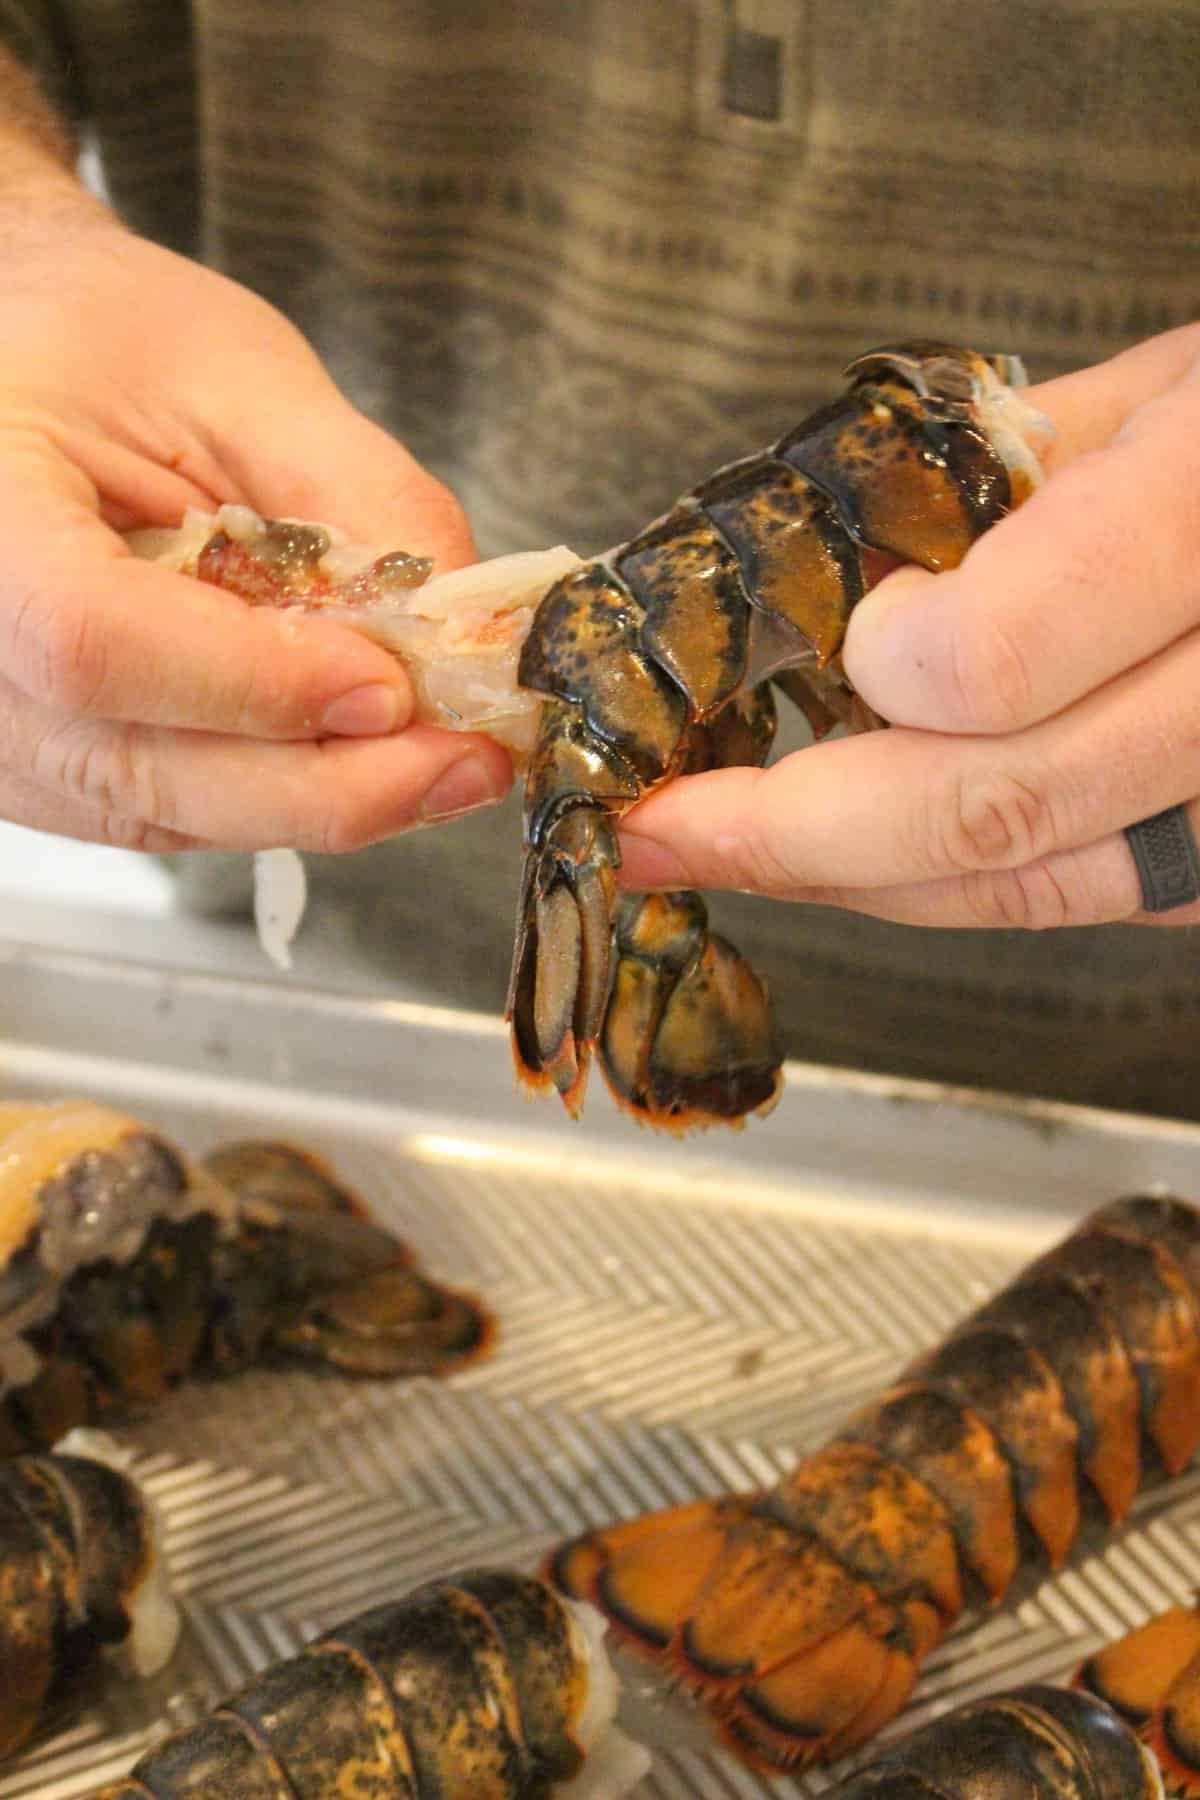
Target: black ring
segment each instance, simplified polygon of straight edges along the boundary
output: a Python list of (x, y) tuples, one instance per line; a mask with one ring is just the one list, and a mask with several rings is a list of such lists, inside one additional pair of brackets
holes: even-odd
[(1124, 830), (1136, 863), (1142, 888), (1144, 910), (1153, 913), (1163, 913), (1200, 900), (1200, 855), (1188, 820), (1186, 807), (1181, 804), (1167, 809)]

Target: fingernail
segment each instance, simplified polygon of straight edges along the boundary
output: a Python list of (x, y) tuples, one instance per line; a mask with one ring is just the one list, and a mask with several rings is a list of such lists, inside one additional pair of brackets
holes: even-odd
[(639, 890), (685, 887), (689, 885), (689, 877), (681, 861), (674, 852), (657, 842), (627, 833), (622, 840), (624, 875), (631, 879)]
[(427, 824), (443, 821), (498, 801), (502, 796), (496, 789), (491, 772), (484, 762), (473, 756), (468, 756), (451, 766), (434, 782), (425, 795), (419, 814), (420, 822)]
[(401, 693), (397, 689), (382, 682), (358, 687), (341, 696), (327, 707), (322, 719), (322, 728), (327, 734), (350, 737), (384, 735), (395, 730), (401, 719)]

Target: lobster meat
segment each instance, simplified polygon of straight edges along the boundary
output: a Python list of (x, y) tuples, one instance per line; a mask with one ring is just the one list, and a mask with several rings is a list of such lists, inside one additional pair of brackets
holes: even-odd
[(1178, 1198), (1135, 1196), (1105, 1206), (977, 1311), (770, 1490), (691, 1502), (586, 1534), (558, 1549), (548, 1571), (563, 1592), (599, 1606), (621, 1640), (703, 1701), (724, 1741), (755, 1766), (775, 1771), (836, 1757), (868, 1740), (906, 1702), (924, 1659), (976, 1595), (999, 1602), (1027, 1561), (1061, 1566), (1077, 1539), (1087, 1490), (1111, 1524), (1125, 1517), (1146, 1472), (1146, 1448), (1168, 1476), (1182, 1470), (1200, 1442), (1200, 1212)]
[(0, 1566), (0, 1757), (8, 1756), (26, 1741), (48, 1709), (56, 1705), (102, 1651), (120, 1656), (134, 1675), (151, 1676), (168, 1661), (176, 1640), (179, 1620), (167, 1593), (154, 1516), (136, 1484), (117, 1465), (120, 1456), (94, 1433), (80, 1431), (53, 1454), (21, 1456), (0, 1464), (0, 1538), (5, 1550)]
[(300, 1796), (362, 1796), (362, 1800), (547, 1800), (554, 1794), (577, 1800), (620, 1800), (646, 1772), (650, 1758), (610, 1724), (617, 1691), (600, 1642), (599, 1622), (565, 1603), (535, 1577), (484, 1569), (426, 1585), (399, 1601), (379, 1606), (318, 1638), (301, 1653), (264, 1671), (201, 1722), (172, 1736), (141, 1759), (127, 1778), (103, 1789), (94, 1800), (292, 1800)]
[(377, 1376), (443, 1372), (484, 1354), (491, 1340), (492, 1321), (474, 1299), (432, 1282), (418, 1270), (408, 1249), (380, 1226), (319, 1158), (281, 1143), (227, 1144), (194, 1165), (157, 1133), (118, 1111), (80, 1100), (54, 1104), (0, 1104), (0, 1455), (50, 1445), (73, 1427), (107, 1421), (155, 1404), (188, 1373), (235, 1373), (269, 1350), (311, 1358), (353, 1373)]
[(772, 683), (800, 706), (818, 737), (839, 723), (854, 731), (883, 725), (847, 684), (839, 656), (850, 614), (862, 595), (900, 562), (950, 569), (981, 534), (1025, 498), (1041, 477), (1033, 446), (1050, 427), (1008, 384), (1024, 378), (1016, 359), (920, 341), (876, 350), (850, 365), (848, 390), (765, 450), (718, 471), (632, 540), (585, 564), (564, 548), (508, 557), (430, 579), (427, 560), (346, 544), (332, 527), (260, 518), (243, 506), (189, 514), (180, 528), (131, 533), (131, 548), (255, 603), (322, 611), (388, 646), (412, 671), (420, 716), (436, 724), (486, 731), (508, 745), (526, 773), (526, 857), (506, 1008), (519, 1080), (535, 1090), (558, 1090), (570, 1112), (579, 1112), (594, 1051), (620, 1105), (645, 1124), (673, 1130), (741, 1121), (774, 1105), (781, 1086), (781, 1053), (766, 988), (733, 947), (712, 931), (696, 895), (618, 900), (618, 817), (662, 782), (715, 767), (766, 762), (776, 730)]

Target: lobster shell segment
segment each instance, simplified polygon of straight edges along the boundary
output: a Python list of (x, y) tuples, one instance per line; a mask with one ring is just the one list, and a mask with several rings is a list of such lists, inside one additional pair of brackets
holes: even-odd
[[(961, 1613), (972, 1576), (993, 1600), (1002, 1599), (1025, 1557), (1039, 1554), (1056, 1567), (1072, 1549), (1082, 1517), (1082, 1483), (1089, 1480), (1114, 1523), (1125, 1514), (1140, 1476), (1139, 1433), (1173, 1473), (1200, 1443), (1200, 1337), (1194, 1281), (1200, 1272), (1200, 1214), (1182, 1201), (1133, 1197), (1102, 1208), (900, 1375), (898, 1381), (772, 1488), (756, 1496), (696, 1502), (588, 1533), (557, 1553), (550, 1570), (564, 1590), (601, 1606), (630, 1643), (703, 1700), (720, 1732), (752, 1761), (782, 1768), (840, 1753), (885, 1723), (912, 1687), (923, 1659)], [(1189, 1689), (1158, 1721), (1183, 1758), (1200, 1723)], [(1090, 1792), (1050, 1785), (1020, 1792)]]

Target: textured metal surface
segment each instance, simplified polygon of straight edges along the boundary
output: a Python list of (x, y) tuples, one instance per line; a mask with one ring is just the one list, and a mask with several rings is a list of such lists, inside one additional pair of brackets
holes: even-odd
[[(183, 1389), (157, 1417), (123, 1433), (166, 1517), (168, 1552), (187, 1616), (183, 1643), (170, 1669), (148, 1685), (104, 1684), (74, 1721), (5, 1770), (0, 1796), (68, 1800), (125, 1770), (143, 1747), (324, 1626), (432, 1576), (479, 1561), (529, 1564), (562, 1535), (613, 1516), (706, 1491), (767, 1481), (1086, 1208), (1127, 1185), (1161, 1180), (1200, 1195), (1200, 1134), (1183, 1127), (945, 1096), (937, 1091), (793, 1069), (781, 1111), (739, 1139), (674, 1147), (632, 1131), (595, 1095), (584, 1131), (513, 1100), (502, 1039), (491, 1023), (156, 977), (28, 956), (0, 964), (0, 1081), (5, 1091), (47, 1095), (84, 1089), (131, 1107), (196, 1151), (246, 1130), (293, 1135), (328, 1153), (439, 1274), (478, 1288), (498, 1312), (503, 1334), (494, 1359), (449, 1383), (375, 1384), (276, 1369)], [(1011, 1680), (1062, 1675), (1093, 1646), (1192, 1588), (1200, 1576), (1200, 1477), (1148, 1497), (1120, 1539), (950, 1639), (933, 1658), (909, 1718)], [(755, 1796), (777, 1791), (707, 1750), (661, 1752), (644, 1796)], [(819, 1773), (782, 1788), (815, 1796), (829, 1784)]]

